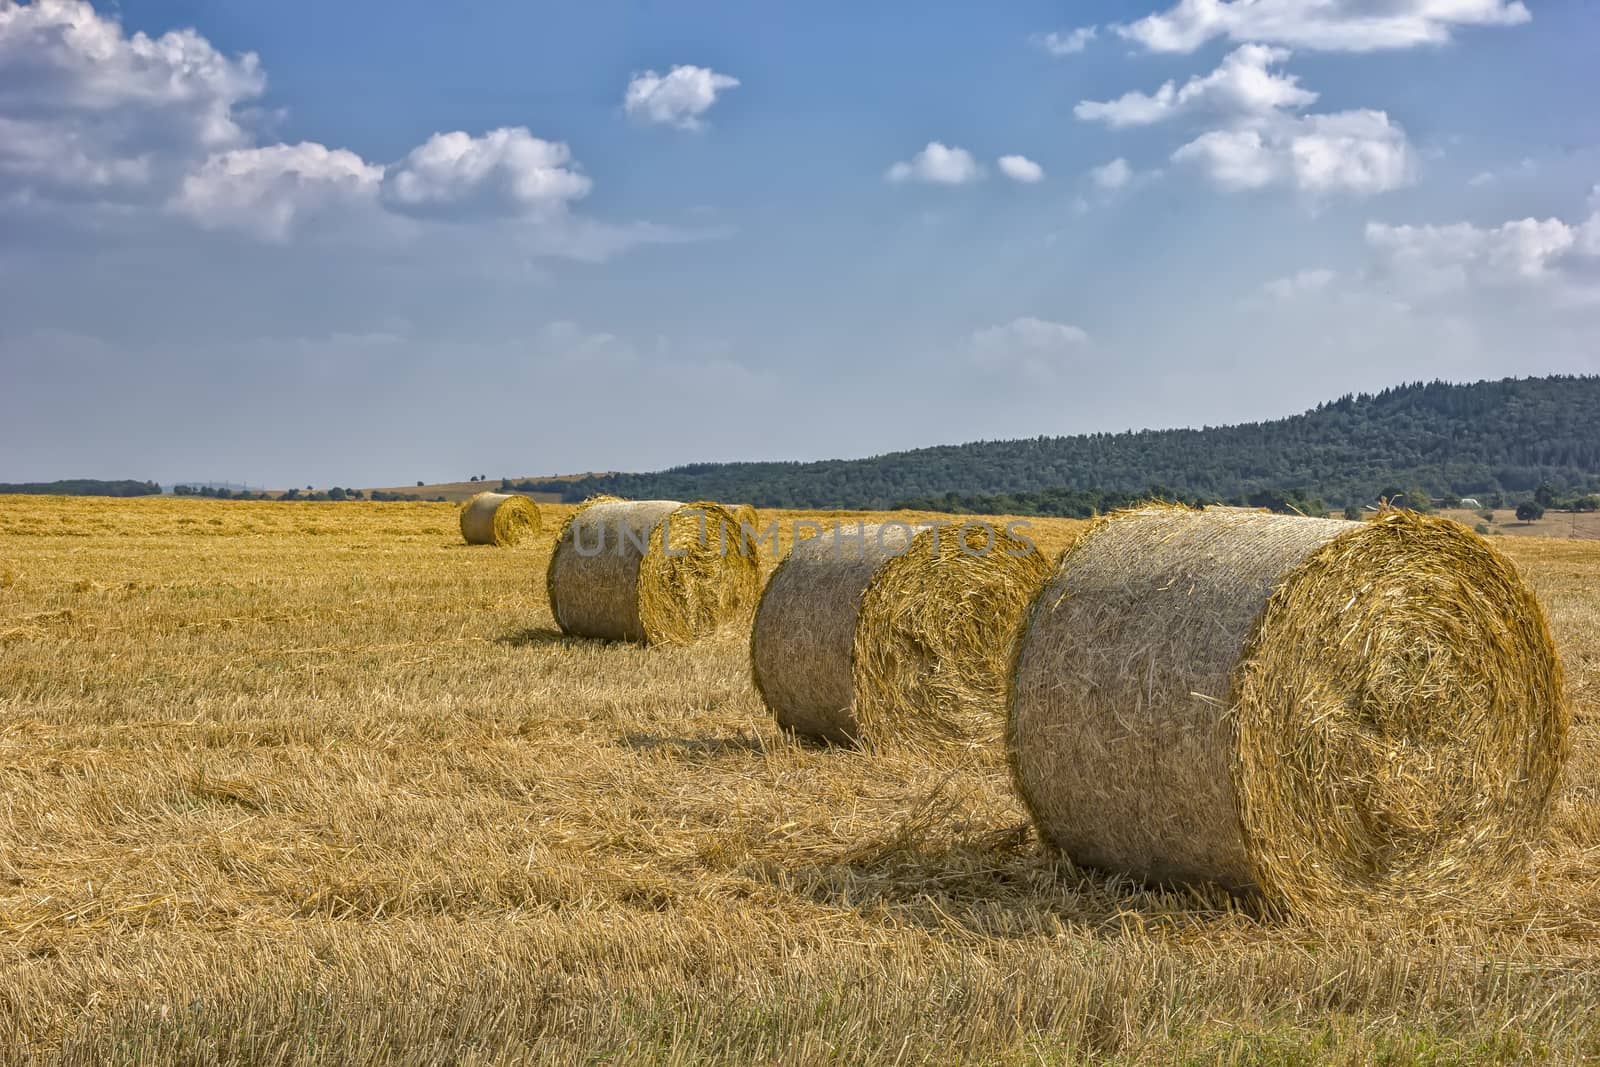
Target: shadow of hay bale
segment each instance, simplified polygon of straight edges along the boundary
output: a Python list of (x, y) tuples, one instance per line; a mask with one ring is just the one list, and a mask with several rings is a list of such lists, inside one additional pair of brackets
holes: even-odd
[(574, 647), (594, 642), (601, 639), (586, 638), (571, 636), (551, 627), (531, 627), (518, 629), (501, 635), (493, 640), (497, 644), (517, 648), (549, 646), (559, 646)]
[(677, 736), (640, 733), (630, 733), (622, 736), (617, 743), (621, 746), (638, 752), (659, 752), (679, 757), (689, 761), (702, 762), (732, 755), (745, 756), (769, 751), (772, 743), (759, 735), (742, 733), (733, 737)]

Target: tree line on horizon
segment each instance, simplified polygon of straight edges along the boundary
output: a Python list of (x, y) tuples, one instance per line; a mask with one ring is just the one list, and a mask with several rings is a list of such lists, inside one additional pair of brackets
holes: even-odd
[(757, 507), (883, 509), (962, 501), (1007, 513), (1029, 513), (1001, 502), (1044, 508), (1039, 514), (1093, 514), (1158, 491), (1165, 499), (1250, 504), (1266, 496), (1292, 510), (1301, 502), (1320, 511), (1363, 507), (1400, 493), (1416, 501), (1497, 495), (1513, 502), (1530, 499), (1543, 485), (1558, 499), (1583, 499), (1600, 488), (1600, 376), (1562, 376), (1469, 384), (1413, 383), (1370, 394), (1350, 394), (1289, 418), (1230, 426), (988, 441), (919, 449), (862, 459), (807, 462), (696, 463), (653, 473), (596, 475), (574, 480), (529, 479), (511, 483), (517, 491), (557, 493), (567, 503), (601, 493), (634, 498), (709, 499), (751, 503)]
[(157, 495), (162, 493), (161, 485), (153, 481), (82, 479), (66, 479), (49, 482), (0, 483), (0, 494), (129, 497)]

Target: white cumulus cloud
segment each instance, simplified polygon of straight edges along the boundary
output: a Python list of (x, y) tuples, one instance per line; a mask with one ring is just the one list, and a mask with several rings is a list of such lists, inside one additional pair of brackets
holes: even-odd
[(684, 130), (699, 130), (704, 124), (702, 117), (715, 103), (720, 93), (738, 87), (741, 83), (737, 78), (695, 65), (676, 65), (665, 76), (651, 70), (635, 74), (625, 90), (623, 108), (628, 115), (641, 121), (672, 126)]
[(1092, 168), (1089, 172), (1090, 179), (1097, 188), (1107, 191), (1112, 191), (1123, 188), (1131, 182), (1134, 176), (1133, 170), (1125, 158), (1119, 157), (1105, 164)]
[(1261, 114), (1280, 109), (1296, 110), (1314, 103), (1319, 94), (1299, 86), (1297, 76), (1269, 70), (1290, 58), (1289, 50), (1250, 43), (1231, 52), (1212, 73), (1194, 76), (1180, 88), (1172, 81), (1165, 82), (1153, 95), (1135, 91), (1110, 101), (1081, 101), (1073, 110), (1079, 120), (1103, 122), (1114, 128), (1149, 125), (1191, 110), (1225, 111), (1230, 113)]
[(999, 158), (996, 165), (1004, 176), (1020, 183), (1028, 184), (1040, 182), (1046, 176), (1042, 166), (1022, 155), (1006, 155)]
[(1308, 269), (1264, 284), (1263, 294), (1280, 302), (1330, 290), (1336, 278), (1344, 282), (1337, 295), (1341, 301), (1363, 301), (1370, 307), (1385, 306), (1405, 314), (1434, 314), (1504, 326), (1527, 314), (1547, 316), (1555, 309), (1580, 309), (1590, 315), (1600, 308), (1600, 190), (1598, 186), (1589, 199), (1587, 216), (1575, 221), (1556, 217), (1512, 219), (1489, 227), (1466, 222), (1439, 224), (1395, 224), (1371, 220), (1363, 231), (1369, 259), (1365, 269), (1342, 277), (1325, 268)]
[(936, 141), (930, 143), (908, 161), (895, 162), (884, 175), (889, 182), (900, 183), (912, 181), (932, 184), (959, 185), (975, 182), (983, 178), (983, 168), (968, 151), (959, 147), (951, 147)]
[(373, 200), (383, 175), (384, 167), (370, 164), (349, 150), (331, 150), (316, 142), (234, 150), (211, 157), (199, 169), (185, 177), (177, 194), (169, 201), (169, 209), (208, 229), (239, 229), (273, 241), (285, 241), (298, 222), (325, 210)]
[[(163, 229), (196, 227), (279, 244), (315, 232), (319, 245), (369, 254), (398, 240), (506, 252), (521, 259), (549, 256), (601, 261), (637, 244), (707, 239), (717, 233), (637, 223), (609, 224), (566, 209), (589, 193), (592, 183), (565, 144), (541, 139), (524, 127), (435, 133), (390, 167), (355, 150), (310, 142), (267, 143), (255, 121), (267, 79), (255, 54), (225, 55), (192, 28), (152, 35), (127, 31), (115, 15), (80, 0), (0, 0), (0, 234), (19, 224), (94, 234), (153, 235)], [(685, 78), (668, 76), (651, 107), (683, 117), (702, 110)], [(729, 83), (714, 74), (712, 94)], [(513, 228), (493, 224), (507, 217), (519, 221)], [(464, 267), (473, 257), (454, 256)]]
[(1539, 285), (1574, 280), (1573, 271), (1600, 255), (1600, 247), (1587, 240), (1600, 226), (1600, 212), (1576, 226), (1557, 218), (1512, 220), (1487, 229), (1466, 222), (1444, 225), (1393, 225), (1377, 222), (1368, 223), (1364, 237), (1376, 258), (1378, 275), (1402, 283), (1410, 292), (1431, 295), (1470, 288)]
[(1224, 191), (1240, 191), (1283, 185), (1313, 194), (1371, 195), (1414, 184), (1419, 172), (1418, 156), (1402, 128), (1381, 111), (1356, 110), (1296, 117), (1278, 116), (1230, 129), (1209, 131), (1179, 148), (1171, 155), (1174, 162), (1193, 166)]
[(1238, 41), (1276, 43), (1313, 50), (1355, 52), (1402, 49), (1448, 42), (1457, 28), (1480, 26), (1511, 26), (1528, 22), (1532, 15), (1521, 0), (1180, 0), (1168, 9), (1114, 28), (1116, 33), (1152, 51), (1191, 53), (1219, 36)]
[(161, 197), (179, 169), (214, 152), (248, 144), (249, 136), (236, 117), (235, 107), (261, 96), (266, 80), (254, 53), (229, 58), (192, 30), (176, 30), (153, 38), (141, 32), (127, 35), (118, 21), (80, 0), (37, 0), (29, 5), (0, 0), (0, 188), (52, 199), (150, 200)]
[(1053, 56), (1060, 57), (1082, 53), (1098, 34), (1098, 28), (1092, 25), (1074, 29), (1065, 33), (1053, 31), (1048, 33), (1035, 35), (1030, 39), (1036, 46)]
[(382, 188), (384, 202), (396, 210), (417, 214), (480, 217), (548, 213), (588, 194), (592, 181), (577, 170), (567, 144), (535, 138), (524, 126), (492, 130), (476, 138), (462, 131), (435, 134), (387, 171)]

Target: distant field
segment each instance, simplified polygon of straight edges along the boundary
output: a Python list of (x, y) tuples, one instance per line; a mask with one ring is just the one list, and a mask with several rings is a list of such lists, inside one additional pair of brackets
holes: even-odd
[(1488, 525), (1490, 534), (1522, 537), (1600, 539), (1600, 513), (1562, 512), (1549, 511), (1540, 519), (1528, 524), (1517, 520), (1513, 509), (1496, 510), (1492, 521), (1485, 520), (1481, 513), (1462, 509), (1452, 509), (1441, 513), (1472, 528), (1479, 524)]
[[(391, 487), (377, 487), (375, 491), (412, 494), (428, 499), (441, 495), (449, 502), (463, 501), (484, 490), (499, 490), (501, 477), (497, 476), (481, 482), (468, 481)], [(542, 503), (559, 503), (560, 495), (556, 493), (541, 493), (532, 492), (524, 494)], [(591, 475), (587, 473), (561, 476), (543, 476), (535, 480), (574, 481)], [(513, 483), (528, 480), (521, 476), (512, 478)]]
[[(1600, 540), (1497, 539), (1543, 596), (1562, 650), (1578, 721), (1572, 774), (1516, 911), (1439, 924), (1356, 915), (1333, 927), (1264, 920), (1215, 893), (1143, 890), (1044, 858), (993, 752), (941, 765), (799, 744), (774, 728), (750, 682), (744, 637), (654, 650), (564, 638), (553, 626), (542, 583), (554, 530), (570, 506), (548, 506), (544, 535), (510, 551), (462, 546), (449, 505), (0, 498), (0, 1062), (501, 1063), (1211, 1063), (1591, 1061), (1600, 1049)], [(1059, 551), (1078, 524), (1033, 519), (1040, 545)]]

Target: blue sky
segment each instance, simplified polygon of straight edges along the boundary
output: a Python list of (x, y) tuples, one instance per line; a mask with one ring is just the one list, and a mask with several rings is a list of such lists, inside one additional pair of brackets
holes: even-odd
[(0, 1), (0, 480), (118, 476), (328, 485), (660, 467), (694, 460), (850, 456), (952, 441), (1264, 419), (1405, 380), (1600, 371), (1600, 114), (1594, 107), (1600, 10), (1576, 0), (1192, 0), (1147, 4), (346, 3)]

